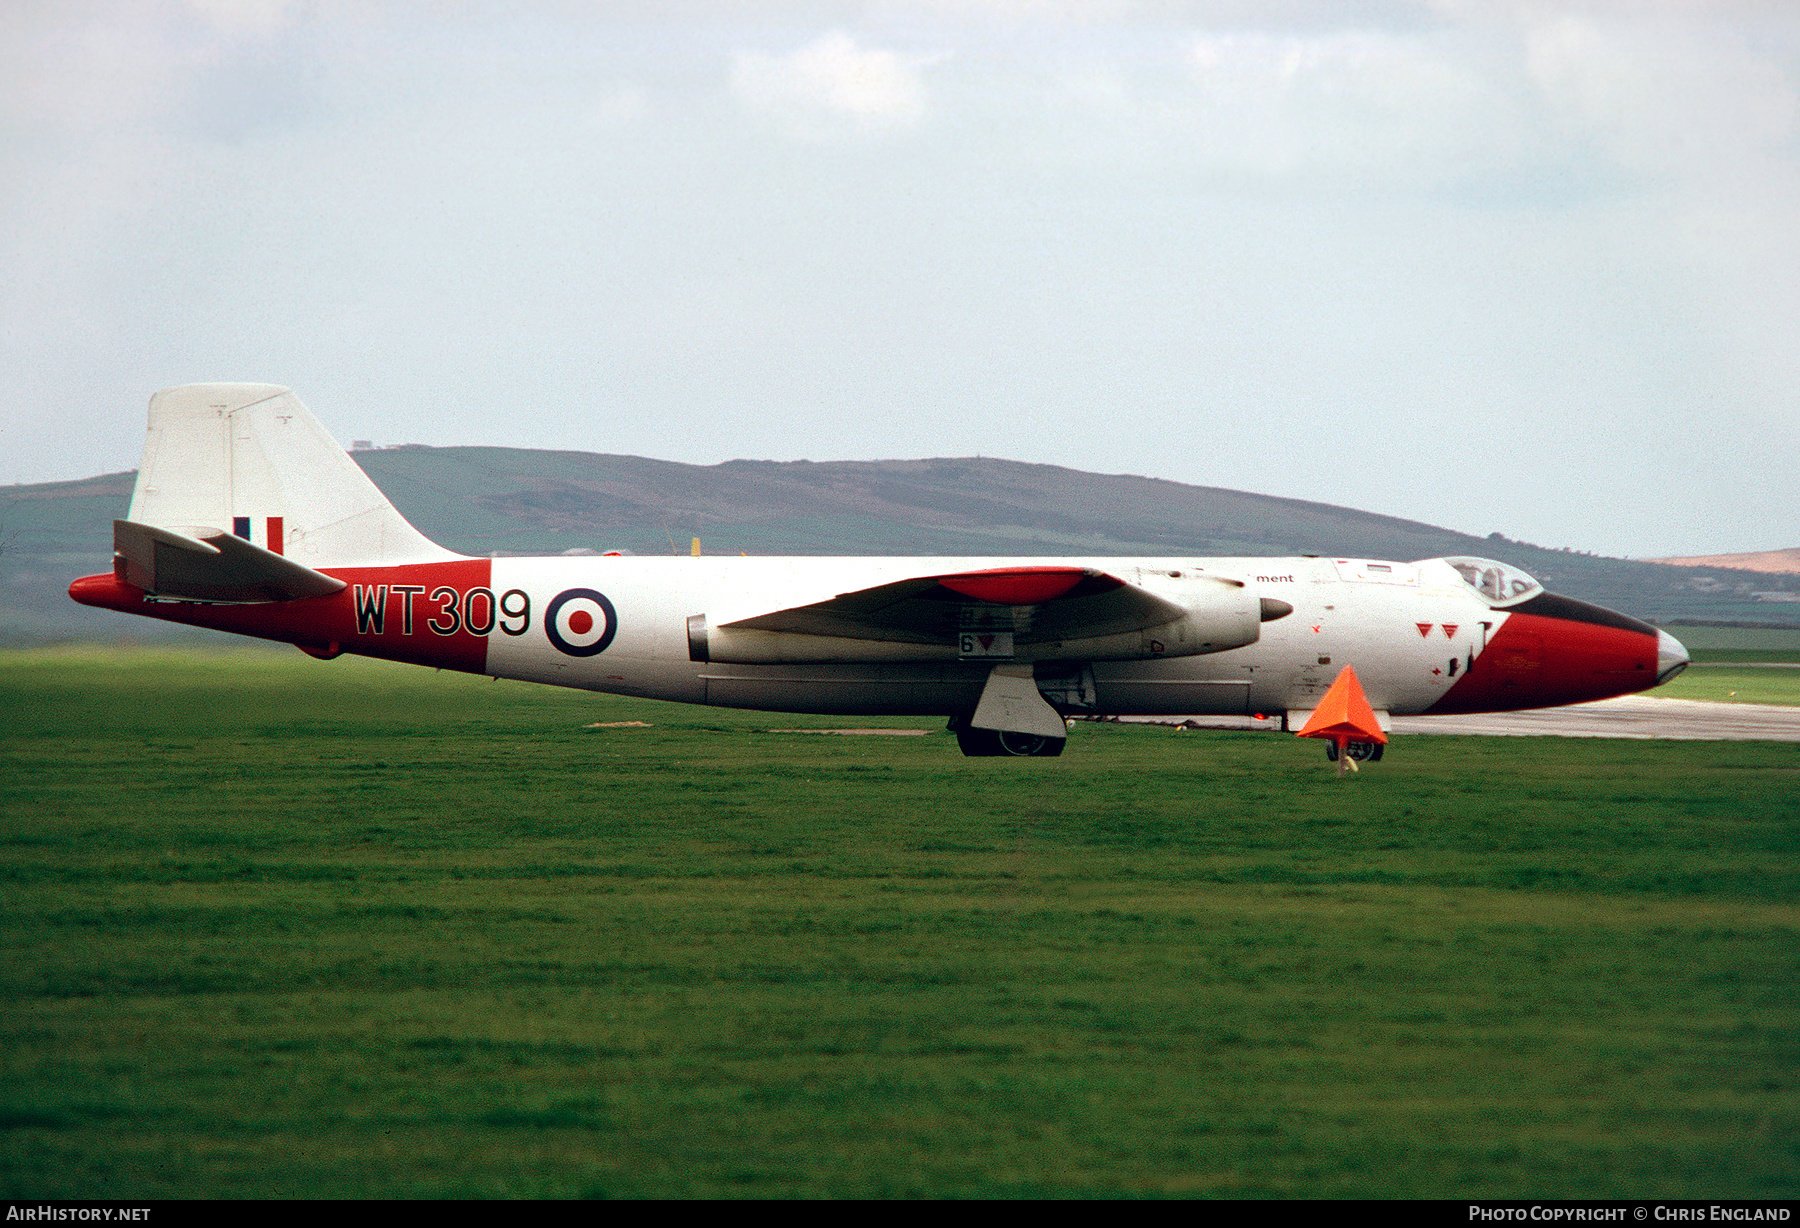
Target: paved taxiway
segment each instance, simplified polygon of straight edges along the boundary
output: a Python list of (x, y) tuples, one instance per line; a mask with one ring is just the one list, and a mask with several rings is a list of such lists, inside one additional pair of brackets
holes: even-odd
[(1714, 702), (1635, 695), (1584, 704), (1523, 712), (1451, 716), (1393, 718), (1394, 733), (1418, 733), (1702, 740), (1759, 740), (1800, 742), (1800, 706)]
[[(1394, 717), (1392, 723), (1395, 734), (1454, 734), (1500, 736), (1544, 736), (1703, 740), (1756, 740), (1800, 742), (1800, 706), (1713, 702), (1635, 695), (1571, 706), (1520, 712), (1449, 716)], [(1276, 728), (1277, 721), (1209, 716), (1173, 717), (1127, 719), (1204, 728)]]

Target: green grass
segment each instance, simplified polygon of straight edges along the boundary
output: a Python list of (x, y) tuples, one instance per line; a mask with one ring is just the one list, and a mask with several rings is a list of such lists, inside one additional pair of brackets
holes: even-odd
[(1671, 697), (1733, 702), (1800, 704), (1800, 669), (1763, 669), (1727, 667), (1777, 663), (1800, 666), (1800, 628), (1706, 626), (1672, 625), (1667, 629), (1687, 647), (1695, 665), (1657, 693)]
[(961, 760), (950, 739), (775, 736), (766, 729), (878, 724), (695, 709), (250, 648), (231, 652), (75, 650), (1, 654), (0, 1184), (9, 1198), (240, 1196), (1080, 1196), (1791, 1197), (1800, 1177), (1800, 746), (1415, 736), (1343, 781), (1312, 745), (1284, 736), (1083, 725), (1060, 760)]
[(1670, 682), (1651, 693), (1659, 697), (1711, 701), (1792, 705), (1800, 704), (1800, 668), (1766, 668), (1709, 664), (1691, 666)]
[(1693, 625), (1673, 621), (1665, 628), (1693, 653), (1740, 652), (1752, 654), (1734, 659), (1773, 660), (1794, 660), (1800, 653), (1800, 626), (1774, 627), (1748, 627)]

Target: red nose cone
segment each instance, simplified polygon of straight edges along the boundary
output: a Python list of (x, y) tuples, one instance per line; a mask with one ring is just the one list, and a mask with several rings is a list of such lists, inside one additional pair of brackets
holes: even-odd
[(1429, 712), (1435, 714), (1513, 710), (1566, 705), (1639, 692), (1658, 683), (1660, 639), (1654, 626), (1569, 599), (1545, 596), (1513, 610), (1463, 676)]

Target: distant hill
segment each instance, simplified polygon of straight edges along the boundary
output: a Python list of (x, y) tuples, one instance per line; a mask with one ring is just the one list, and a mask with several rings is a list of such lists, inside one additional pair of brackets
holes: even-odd
[(1650, 561), (1684, 567), (1698, 566), (1737, 569), (1769, 573), (1800, 573), (1800, 546), (1783, 550), (1752, 553), (1656, 559)]
[[(1475, 537), (1416, 522), (1314, 502), (988, 458), (829, 463), (738, 461), (702, 467), (628, 456), (510, 449), (405, 447), (351, 454), (406, 516), (428, 536), (457, 551), (482, 555), (624, 549), (639, 553), (684, 552), (695, 535), (708, 553), (955, 555), (1281, 555), (1305, 553), (1407, 560), (1472, 553), (1521, 565), (1554, 590), (1649, 618), (1795, 622), (1792, 608), (1752, 601), (1752, 591), (1800, 590), (1800, 577), (1758, 574), (1705, 565), (1676, 567), (1538, 547), (1499, 536)], [(68, 580), (109, 566), (112, 519), (125, 513), (135, 475), (123, 473), (70, 482), (0, 488), (0, 643), (196, 635), (77, 606), (65, 596)]]

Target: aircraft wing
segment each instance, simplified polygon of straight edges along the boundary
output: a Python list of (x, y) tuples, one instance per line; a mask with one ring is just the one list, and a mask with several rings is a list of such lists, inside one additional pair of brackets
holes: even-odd
[(122, 580), (154, 596), (208, 602), (272, 602), (329, 595), (345, 588), (345, 582), (301, 565), (222, 530), (198, 529), (198, 537), (127, 520), (114, 520), (116, 572)]
[(999, 568), (917, 577), (838, 595), (827, 600), (721, 623), (725, 631), (759, 631), (845, 639), (933, 645), (953, 642), (963, 631), (992, 629), (1012, 632), (1017, 644), (1085, 639), (1136, 632), (1174, 622), (1189, 613), (1186, 609), (1103, 571), (1075, 566), (1030, 566)]

